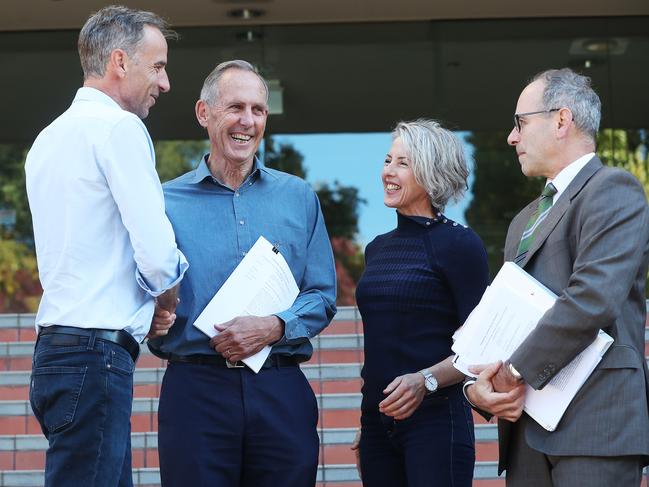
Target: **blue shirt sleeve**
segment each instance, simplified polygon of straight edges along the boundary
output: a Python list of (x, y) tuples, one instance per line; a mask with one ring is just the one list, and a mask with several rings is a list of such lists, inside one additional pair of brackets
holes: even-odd
[(329, 324), (336, 311), (336, 279), (334, 258), (317, 195), (309, 188), (305, 193), (305, 203), (309, 225), (305, 271), (302, 280), (298, 284), (300, 292), (293, 305), (288, 309), (276, 315), (285, 323), (285, 332), (284, 337), (274, 345), (298, 345), (317, 335)]

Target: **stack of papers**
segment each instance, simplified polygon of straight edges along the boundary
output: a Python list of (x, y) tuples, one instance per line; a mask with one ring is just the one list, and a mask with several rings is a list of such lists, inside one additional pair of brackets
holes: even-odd
[[(452, 349), (456, 354), (453, 365), (467, 376), (475, 375), (468, 370), (469, 365), (489, 364), (501, 360), (507, 360), (536, 326), (546, 311), (552, 307), (557, 296), (514, 263), (506, 262), (477, 306), (460, 329), (454, 335), (454, 344)], [(602, 330), (594, 342), (577, 356), (552, 379), (541, 391), (527, 386), (524, 411), (548, 431), (554, 431), (568, 406), (583, 384), (595, 368), (614, 340)]]
[[(278, 250), (261, 235), (257, 241), (208, 304), (196, 320), (193, 325), (211, 338), (218, 333), (214, 326), (231, 320), (239, 316), (267, 316), (287, 310), (292, 306), (299, 293), (299, 289), (286, 261)], [(242, 361), (257, 374), (270, 354), (271, 347), (267, 346), (259, 352)]]

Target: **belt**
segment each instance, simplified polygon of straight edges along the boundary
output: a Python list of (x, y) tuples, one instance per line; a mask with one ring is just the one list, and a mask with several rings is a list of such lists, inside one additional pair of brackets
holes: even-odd
[[(171, 363), (189, 363), (203, 365), (214, 365), (226, 368), (242, 368), (246, 365), (241, 361), (231, 362), (220, 355), (189, 355), (185, 356), (170, 354), (166, 359)], [(287, 367), (298, 366), (299, 362), (297, 358), (293, 356), (275, 354), (268, 357), (262, 367), (263, 369), (274, 367)]]
[(45, 327), (42, 327), (39, 333), (39, 337), (44, 335), (55, 334), (63, 334), (84, 337), (89, 337), (93, 336), (98, 339), (114, 343), (124, 348), (136, 362), (140, 351), (140, 345), (129, 333), (123, 330), (113, 330), (90, 328), (83, 328), (54, 325)]

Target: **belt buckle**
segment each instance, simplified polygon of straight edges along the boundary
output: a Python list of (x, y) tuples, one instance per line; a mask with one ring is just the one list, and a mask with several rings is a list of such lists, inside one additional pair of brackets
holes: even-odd
[(229, 369), (240, 368), (244, 368), (245, 366), (245, 364), (244, 363), (240, 361), (232, 362), (230, 360), (226, 359), (225, 364), (226, 362), (226, 367)]

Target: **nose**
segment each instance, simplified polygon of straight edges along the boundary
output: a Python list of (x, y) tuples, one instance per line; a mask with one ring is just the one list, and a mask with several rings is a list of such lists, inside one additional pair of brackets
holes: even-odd
[(382, 170), (382, 177), (388, 176), (393, 174), (394, 173), (393, 166), (391, 163), (384, 163)]
[(252, 111), (250, 107), (246, 107), (245, 109), (241, 111), (240, 122), (241, 125), (247, 127), (251, 126), (253, 123), (253, 118)]
[(159, 79), (158, 84), (160, 92), (161, 92), (165, 93), (170, 91), (170, 83), (166, 70), (162, 70), (160, 76), (159, 74)]
[(513, 127), (507, 138), (507, 143), (511, 146), (516, 146), (516, 145), (520, 140), (520, 134), (516, 127)]

